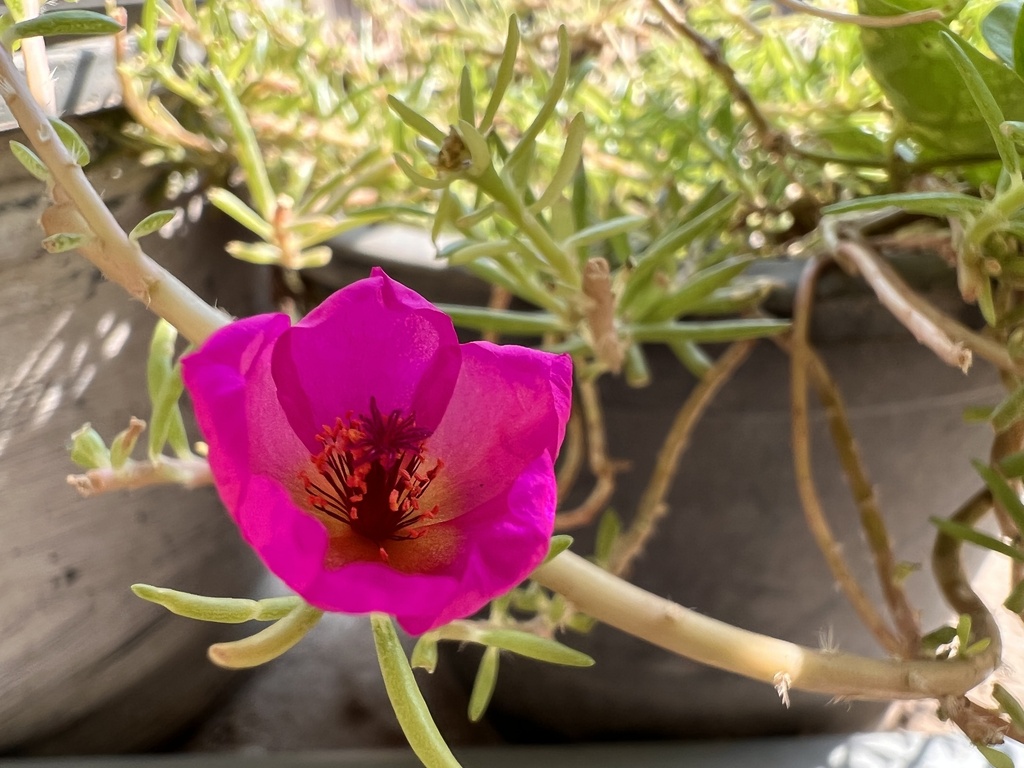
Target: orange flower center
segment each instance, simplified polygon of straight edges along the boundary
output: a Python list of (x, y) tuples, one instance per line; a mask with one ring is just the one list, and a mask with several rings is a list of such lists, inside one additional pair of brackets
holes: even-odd
[(383, 561), (388, 562), (385, 542), (420, 538), (425, 532), (424, 523), (437, 516), (438, 506), (424, 512), (420, 506), (420, 498), (444, 465), (439, 458), (431, 469), (425, 469), (425, 442), (431, 431), (416, 426), (414, 415), (395, 410), (385, 418), (378, 408), (375, 399), (371, 398), (369, 416), (338, 418), (333, 426), (325, 426), (317, 438), (324, 448), (312, 457), (314, 471), (304, 470), (299, 473), (311, 509), (317, 514), (344, 524), (354, 532), (375, 544)]

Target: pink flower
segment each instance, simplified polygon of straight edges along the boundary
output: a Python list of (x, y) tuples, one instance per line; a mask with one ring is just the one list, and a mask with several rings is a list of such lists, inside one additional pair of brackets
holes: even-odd
[(375, 269), (371, 277), (342, 289), (293, 327), (282, 313), (242, 319), (218, 331), (184, 361), (183, 375), (209, 448), (209, 463), (222, 499), (244, 537), (270, 569), (308, 603), (325, 610), (352, 613), (378, 611), (394, 615), (405, 630), (416, 635), (472, 613), (525, 578), (545, 556), (552, 531), (556, 496), (553, 463), (564, 434), (571, 398), (571, 360), (522, 347), (475, 342), (459, 345), (449, 318), (418, 295)]

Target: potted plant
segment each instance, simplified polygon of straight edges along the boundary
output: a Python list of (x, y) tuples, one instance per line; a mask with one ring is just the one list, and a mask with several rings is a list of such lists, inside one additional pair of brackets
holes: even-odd
[[(1000, 641), (991, 614), (969, 588), (961, 561), (965, 541), (1020, 561), (1014, 538), (1021, 512), (1016, 284), (1020, 171), (1014, 110), (1017, 7), (996, 10), (918, 9), (865, 1), (859, 16), (818, 12), (801, 3), (781, 3), (799, 14), (779, 15), (754, 6), (739, 16), (710, 2), (689, 9), (621, 4), (600, 19), (554, 7), (510, 19), (501, 50), (493, 41), (508, 19), (479, 9), (376, 9), (410, 23), (364, 27), (402, 53), (331, 75), (331, 37), (310, 49), (315, 73), (305, 89), (295, 66), (304, 20), (260, 7), (246, 24), (220, 9), (171, 9), (170, 42), (160, 42), (156, 11), (143, 18), (134, 112), (150, 141), (191, 164), (240, 166), (246, 192), (214, 191), (209, 198), (260, 239), (227, 247), (236, 257), (281, 266), (280, 295), (286, 308), (301, 306), (307, 282), (297, 273), (326, 259), (321, 242), (370, 219), (428, 220), (442, 257), (494, 285), (488, 309), (443, 305), (457, 324), (492, 338), (529, 337), (550, 353), (572, 355), (578, 417), (568, 423), (559, 476), (562, 512), (547, 522), (563, 530), (601, 521), (573, 545), (595, 561), (556, 551), (523, 587), (511, 580), (483, 618), (450, 622), (488, 601), (453, 599), (428, 620), (390, 593), (374, 606), (316, 586), (355, 573), (345, 543), (306, 577), (253, 520), (271, 515), (237, 488), (240, 474), (287, 483), (258, 460), (265, 421), (247, 410), (250, 468), (220, 428), (219, 374), (264, 391), (226, 340), (260, 329), (266, 338), (314, 338), (336, 324), (358, 327), (382, 349), (398, 342), (345, 306), (374, 317), (393, 283), (379, 274), (337, 294), (286, 333), (262, 318), (229, 326), (174, 287), (156, 309), (201, 347), (188, 388), (203, 410), (219, 491), (249, 541), (302, 598), (253, 605), (140, 586), (140, 595), (194, 618), (260, 618), (277, 622), (255, 637), (210, 651), (225, 666), (248, 666), (292, 647), (323, 610), (379, 611), (372, 618), (386, 684), (414, 749), (427, 764), (449, 765), (450, 754), (427, 722), (386, 613), (420, 636), (411, 663), (433, 669), (442, 639), (484, 646), (469, 705), (479, 718), (495, 689), (500, 650), (574, 666), (596, 661), (614, 671), (591, 695), (567, 692), (591, 670), (574, 670), (546, 688), (524, 683), (525, 664), (494, 704), (516, 718), (538, 703), (556, 706), (537, 719), (571, 736), (609, 735), (609, 720), (623, 725), (614, 735), (747, 733), (821, 727), (821, 719), (796, 720), (777, 706), (809, 693), (879, 700), (933, 698), (992, 762), (1004, 759), (991, 746), (1019, 729), (1019, 706), (1006, 686), (995, 686), (996, 707), (965, 696), (999, 663)], [(282, 406), (321, 475), (337, 449), (346, 455), (332, 492), (307, 472), (298, 504), (342, 541), (351, 529), (378, 549), (355, 559), (390, 583), (406, 573), (388, 541), (419, 539), (394, 528), (389, 539), (356, 522), (348, 490), (407, 453), (351, 447), (385, 423), (408, 437), (412, 415), (369, 406), (324, 425), (318, 449), (297, 425), (307, 421), (274, 362)], [(697, 690), (691, 669), (665, 674), (666, 657), (650, 657), (654, 674), (696, 693), (676, 711), (646, 687), (628, 697), (637, 666), (616, 666), (596, 619), (679, 655), (760, 681), (761, 697), (713, 678)], [(858, 526), (830, 524), (839, 484), (830, 489), (827, 517), (811, 468), (808, 389), (814, 385), (869, 544), (859, 564), (840, 545)], [(386, 174), (369, 182), (344, 161), (338, 177), (318, 138), (345, 117), (367, 131), (374, 154), (387, 144), (412, 189)], [(903, 582), (928, 548), (917, 546), (933, 524), (939, 589), (957, 616), (950, 623), (919, 609)], [(863, 463), (852, 439), (880, 404), (894, 414), (923, 392), (922, 408), (873, 439)], [(917, 55), (958, 96), (955, 134), (914, 69), (892, 54)], [(60, 148), (36, 145), (38, 158), (81, 215), (91, 194), (61, 166)], [(890, 659), (866, 658), (846, 615), (827, 605), (834, 580)], [(965, 459), (988, 450), (980, 428), (964, 446), (958, 411), (975, 400), (997, 406), (971, 412), (997, 430), (988, 461), (970, 469)], [(634, 486), (618, 462), (639, 426), (666, 434), (660, 450), (639, 439), (630, 478), (649, 468), (650, 481)], [(83, 249), (115, 281), (127, 286), (146, 260), (112, 261), (109, 247)], [(752, 466), (777, 476), (790, 461), (778, 429), (790, 430), (795, 494), (753, 481)], [(141, 98), (157, 80), (194, 108), (174, 117)], [(391, 128), (370, 122), (360, 99), (390, 91)], [(993, 378), (960, 379), (977, 357), (993, 364), (1010, 394), (1000, 401)], [(724, 625), (656, 594), (690, 605), (689, 586), (714, 596), (699, 611), (728, 617), (746, 629)], [(840, 649), (799, 647), (824, 623), (836, 625)], [(652, 409), (648, 386), (673, 390), (681, 407), (674, 415)], [(861, 276), (871, 291), (858, 293), (825, 272), (832, 262)], [(179, 65), (174, 46), (182, 34), (205, 46), (205, 56)], [(790, 321), (765, 314), (781, 284), (791, 287)], [(978, 489), (949, 520), (934, 509), (971, 483)], [(518, 411), (497, 385), (493, 412), (473, 410), (484, 423)], [(760, 257), (785, 253), (801, 267), (788, 281)], [(798, 503), (809, 531), (763, 510)], [(427, 466), (430, 428), (402, 449)], [(911, 440), (878, 470), (871, 461), (907, 431)], [(882, 497), (897, 513), (882, 515), (865, 464), (882, 476)], [(288, 379), (314, 391), (303, 354)], [(420, 495), (435, 476), (409, 470), (404, 481)], [(728, 415), (746, 401), (757, 404), (760, 424)], [(573, 499), (568, 488), (585, 463), (593, 481)], [(791, 553), (818, 547), (816, 577)], [(789, 616), (812, 604), (811, 628), (794, 629)], [(976, 527), (993, 510), (1005, 541)], [(448, 51), (464, 51), (469, 64), (456, 77)], [(868, 571), (878, 576), (878, 605), (862, 584)], [(976, 331), (964, 308), (974, 306), (988, 330)], [(402, 526), (420, 525), (421, 516), (402, 506)], [(342, 503), (341, 529), (322, 517)], [(697, 717), (716, 697), (723, 716)], [(683, 395), (679, 365), (697, 380)], [(747, 630), (795, 633), (780, 641)], [(1007, 605), (1021, 602), (1015, 574)], [(986, 58), (983, 38), (1007, 63)], [(767, 340), (737, 373), (758, 337)], [(352, 196), (360, 188), (380, 188), (379, 196)], [(903, 325), (923, 347), (892, 331)], [(632, 571), (643, 591), (620, 578)], [(570, 703), (584, 718), (562, 717)], [(637, 505), (633, 516), (607, 510)], [(461, 46), (422, 45), (457, 38)], [(782, 615), (783, 628), (761, 625)]]

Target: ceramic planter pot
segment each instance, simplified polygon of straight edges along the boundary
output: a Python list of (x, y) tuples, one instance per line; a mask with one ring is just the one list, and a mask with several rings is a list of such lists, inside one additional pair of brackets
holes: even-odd
[[(739, 626), (815, 647), (827, 635), (843, 650), (882, 655), (836, 587), (806, 527), (794, 482), (790, 446), (788, 357), (768, 342), (762, 342), (709, 408), (697, 428), (668, 501), (671, 510), (635, 566), (632, 579), (645, 589)], [(813, 325), (814, 343), (837, 379), (849, 407), (849, 415), (901, 560), (924, 564), (925, 572), (910, 576), (907, 585), (928, 629), (947, 619), (949, 613), (932, 586), (927, 567), (933, 532), (928, 516), (951, 513), (980, 483), (968, 459), (987, 456), (990, 429), (962, 421), (963, 407), (997, 400), (1000, 390), (994, 373), (980, 361), (967, 377), (939, 361), (888, 314), (864, 285), (836, 272), (822, 277)], [(565, 641), (597, 659), (594, 669), (570, 669), (538, 664), (506, 655), (487, 717), (508, 740), (722, 737), (847, 730), (872, 726), (885, 708), (877, 703), (828, 704), (828, 698), (796, 692), (787, 710), (770, 687), (692, 663), (601, 625), (586, 636), (567, 635)], [(643, 490), (659, 444), (694, 381), (665, 348), (650, 347), (653, 384), (639, 391), (610, 376), (601, 381), (612, 457), (631, 462), (632, 471), (620, 475), (612, 505), (627, 522)], [(335, 285), (364, 276), (371, 262), (380, 264), (432, 300), (483, 304), (487, 290), (464, 276), (426, 268), (407, 245), (397, 248), (357, 242), (325, 277)], [(811, 411), (815, 476), (829, 518), (862, 582), (874, 587), (873, 567), (820, 410)], [(978, 322), (957, 297), (953, 274), (932, 254), (914, 254), (895, 260), (929, 299), (969, 322)], [(784, 286), (772, 298), (772, 312), (786, 315), (800, 264), (770, 263), (758, 267), (773, 272)], [(441, 663), (454, 663), (469, 685), (479, 655), (468, 650), (448, 653)], [(574, 531), (577, 552), (592, 552), (592, 531)]]
[[(128, 586), (139, 581), (208, 594), (246, 595), (260, 569), (210, 488), (190, 492), (169, 487), (108, 494), (82, 500), (64, 479), (75, 470), (65, 450), (71, 433), (88, 420), (107, 439), (126, 426), (130, 415), (149, 416), (144, 370), (154, 317), (75, 253), (52, 255), (41, 251), (37, 220), (42, 208), (42, 184), (26, 175), (7, 153), (0, 167), (0, 229), (5, 235), (0, 258), (0, 382), (0, 483), (5, 495), (0, 514), (0, 750), (25, 754), (128, 751), (157, 745), (202, 711), (233, 676), (213, 667), (205, 658), (205, 646), (229, 635), (224, 628), (183, 620), (132, 596)], [(266, 294), (262, 273), (226, 258), (221, 245), (236, 234), (220, 217), (186, 221), (173, 239), (153, 235), (144, 241), (147, 251), (207, 298), (239, 315), (267, 309), (252, 297)], [(95, 162), (88, 172), (124, 224), (130, 226), (167, 201), (145, 201), (155, 176), (129, 163)]]

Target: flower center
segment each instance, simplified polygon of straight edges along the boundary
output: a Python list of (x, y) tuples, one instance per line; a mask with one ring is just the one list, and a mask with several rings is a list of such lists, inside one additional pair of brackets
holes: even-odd
[(333, 426), (325, 426), (317, 438), (324, 448), (312, 457), (315, 472), (304, 470), (298, 474), (304, 486), (307, 502), (315, 512), (344, 524), (377, 546), (381, 560), (388, 562), (386, 542), (416, 539), (426, 533), (421, 524), (437, 515), (437, 505), (428, 511), (420, 511), (420, 497), (444, 465), (439, 458), (431, 469), (424, 469), (426, 440), (431, 431), (416, 426), (414, 415), (395, 410), (385, 418), (378, 408), (375, 398), (370, 398), (370, 415), (339, 417)]

